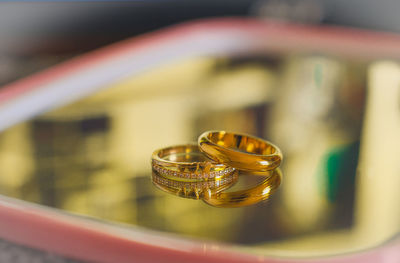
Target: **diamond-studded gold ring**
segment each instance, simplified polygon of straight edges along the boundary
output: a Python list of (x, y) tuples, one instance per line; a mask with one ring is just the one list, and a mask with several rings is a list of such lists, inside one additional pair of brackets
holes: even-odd
[(188, 144), (186, 145), (181, 145), (164, 148), (155, 151), (152, 155), (152, 169), (165, 177), (170, 177), (175, 180), (188, 181), (206, 180), (222, 178), (234, 172), (235, 169), (226, 165), (213, 163), (200, 152), (198, 145), (192, 144)]

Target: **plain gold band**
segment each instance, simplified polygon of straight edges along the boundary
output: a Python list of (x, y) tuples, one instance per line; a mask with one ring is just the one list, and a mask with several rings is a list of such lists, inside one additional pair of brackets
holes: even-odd
[(266, 171), (274, 169), (278, 167), (282, 160), (282, 153), (278, 147), (267, 141), (250, 135), (234, 133), (223, 131), (208, 131), (199, 136), (198, 143), (200, 150), (210, 159), (217, 163), (221, 163), (240, 170), (251, 171)]

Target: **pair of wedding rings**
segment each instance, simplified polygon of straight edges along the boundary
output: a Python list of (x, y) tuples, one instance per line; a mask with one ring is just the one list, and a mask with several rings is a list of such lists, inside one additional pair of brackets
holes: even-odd
[[(245, 134), (240, 134), (223, 131), (208, 131), (199, 136), (197, 145), (193, 144), (182, 145), (169, 147), (157, 150), (152, 154), (153, 183), (163, 190), (172, 193), (182, 196), (198, 199), (202, 199), (208, 203), (215, 205), (229, 201), (230, 207), (235, 206), (234, 200), (238, 201), (240, 197), (251, 191), (253, 195), (260, 196), (260, 193), (268, 193), (267, 188), (271, 186), (271, 182), (279, 186), (281, 175), (279, 169), (276, 169), (280, 164), (282, 160), (282, 154), (279, 148), (266, 140)], [(226, 194), (221, 192), (231, 186), (237, 181), (239, 173), (251, 173), (264, 175), (268, 178), (255, 187), (244, 191)]]

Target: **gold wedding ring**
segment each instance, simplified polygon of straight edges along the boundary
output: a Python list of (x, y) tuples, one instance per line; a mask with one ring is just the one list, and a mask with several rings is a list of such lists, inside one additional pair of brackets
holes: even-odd
[(281, 182), (282, 175), (279, 168), (274, 170), (265, 172), (266, 179), (261, 182), (255, 186), (248, 189), (241, 190), (233, 192), (217, 192), (210, 195), (206, 195), (203, 197), (203, 201), (208, 204), (212, 206), (229, 208), (246, 206), (254, 204), (264, 200), (268, 199), (273, 192), (278, 188)]
[(152, 168), (164, 177), (169, 177), (175, 180), (181, 180), (185, 181), (196, 180), (200, 180), (219, 179), (234, 172), (235, 169), (224, 164), (216, 164), (209, 161), (200, 151), (198, 145), (192, 144), (185, 145), (182, 145), (169, 147), (157, 150), (152, 154)]
[(280, 149), (271, 143), (260, 138), (244, 134), (240, 134), (223, 131), (208, 131), (199, 136), (198, 143), (200, 150), (209, 158), (214, 162), (224, 164), (239, 170), (250, 171), (268, 171), (276, 168), (281, 164), (282, 156)]
[[(254, 204), (267, 199), (279, 186), (281, 182), (281, 171), (277, 168), (282, 160), (282, 154), (279, 148), (271, 143), (260, 138), (244, 134), (239, 134), (223, 131), (210, 131), (202, 134), (198, 140), (198, 145), (191, 144), (174, 146), (156, 150), (152, 156), (152, 180), (154, 185), (163, 191), (186, 198), (199, 199), (212, 206), (219, 207), (240, 207)], [(264, 180), (252, 187), (237, 191), (229, 192), (224, 192), (236, 183), (238, 175), (247, 175), (265, 176)]]
[(226, 176), (219, 179), (203, 181), (197, 181), (189, 182), (179, 181), (167, 178), (161, 175), (157, 172), (153, 170), (152, 177), (152, 181), (155, 186), (164, 191), (168, 193), (187, 198), (196, 199), (206, 198), (211, 196), (232, 186), (238, 180), (237, 172), (233, 172)]

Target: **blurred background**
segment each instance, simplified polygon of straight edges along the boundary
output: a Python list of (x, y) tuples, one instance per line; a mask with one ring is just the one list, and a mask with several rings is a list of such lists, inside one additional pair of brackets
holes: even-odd
[[(266, 255), (300, 257), (322, 256), (362, 250), (382, 245), (398, 236), (400, 228), (400, 123), (400, 67), (396, 59), (359, 59), (333, 56), (319, 52), (277, 54), (270, 52), (249, 55), (190, 58), (152, 69), (138, 76), (128, 77), (87, 98), (48, 112), (34, 119), (12, 127), (0, 134), (0, 193), (6, 195), (110, 222), (137, 226), (198, 239), (219, 241), (243, 245), (245, 250)], [(158, 1), (140, 2), (0, 3), (0, 84), (5, 84), (92, 50), (127, 38), (189, 20), (214, 17), (246, 16), (272, 20), (282, 23), (347, 26), (378, 31), (400, 32), (400, 18), (397, 14), (400, 4), (394, 1), (268, 1), (232, 0), (216, 2)], [(152, 151), (161, 147), (195, 140), (200, 133), (209, 129), (243, 132), (267, 138), (279, 146), (284, 154), (282, 186), (269, 200), (250, 207), (222, 209), (209, 206), (200, 201), (184, 199), (161, 192), (152, 185), (149, 159)]]
[(296, 23), (309, 24), (336, 25), (391, 32), (400, 32), (400, 19), (397, 13), (400, 5), (397, 1), (385, 0), (379, 2), (358, 0), (349, 1), (309, 0), (259, 0), (199, 1), (193, 2), (169, 1), (149, 1), (59, 2), (0, 2), (0, 84), (4, 84), (47, 67), (81, 53), (124, 39), (181, 22), (204, 18), (240, 16), (264, 18)]

